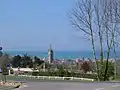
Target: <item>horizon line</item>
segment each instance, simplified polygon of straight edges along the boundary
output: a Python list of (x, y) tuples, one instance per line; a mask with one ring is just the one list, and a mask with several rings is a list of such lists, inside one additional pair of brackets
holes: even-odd
[[(3, 50), (1, 51), (5, 52), (18, 51), (19, 53), (19, 51), (32, 52), (48, 52), (48, 50)], [(92, 50), (54, 50), (54, 52), (92, 52)], [(101, 52), (98, 50), (96, 50), (96, 52)], [(119, 50), (115, 52), (120, 52)], [(104, 52), (106, 52), (105, 50)]]

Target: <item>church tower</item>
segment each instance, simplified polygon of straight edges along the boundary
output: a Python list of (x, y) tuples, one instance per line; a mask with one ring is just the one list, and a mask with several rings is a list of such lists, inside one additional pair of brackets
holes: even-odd
[(50, 48), (48, 50), (48, 60), (49, 64), (53, 62), (53, 51), (50, 43)]

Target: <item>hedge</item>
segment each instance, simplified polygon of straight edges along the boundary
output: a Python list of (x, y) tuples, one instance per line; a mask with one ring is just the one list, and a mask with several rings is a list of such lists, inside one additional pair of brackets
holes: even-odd
[(84, 78), (97, 79), (97, 75), (95, 74), (85, 74), (70, 72), (72, 73), (68, 72), (32, 72), (32, 75), (35, 76), (53, 76), (66, 77), (73, 77)]

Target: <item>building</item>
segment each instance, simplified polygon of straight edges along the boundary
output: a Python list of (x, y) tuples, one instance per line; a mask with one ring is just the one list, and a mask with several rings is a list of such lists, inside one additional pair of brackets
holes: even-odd
[(53, 62), (53, 51), (51, 46), (50, 44), (50, 48), (48, 50), (48, 60), (49, 64)]
[(0, 47), (0, 56), (2, 56), (2, 47)]
[[(2, 56), (2, 47), (0, 47), (0, 58)], [(0, 73), (2, 72), (2, 69), (0, 68)], [(1, 66), (0, 66), (1, 67)]]

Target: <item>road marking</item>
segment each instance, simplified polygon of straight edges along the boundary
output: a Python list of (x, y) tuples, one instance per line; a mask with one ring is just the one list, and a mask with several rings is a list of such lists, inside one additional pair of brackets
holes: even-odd
[(116, 87), (120, 86), (120, 85), (114, 85), (111, 87)]
[(94, 89), (97, 90), (103, 90), (105, 88), (96, 88), (98, 89)]

